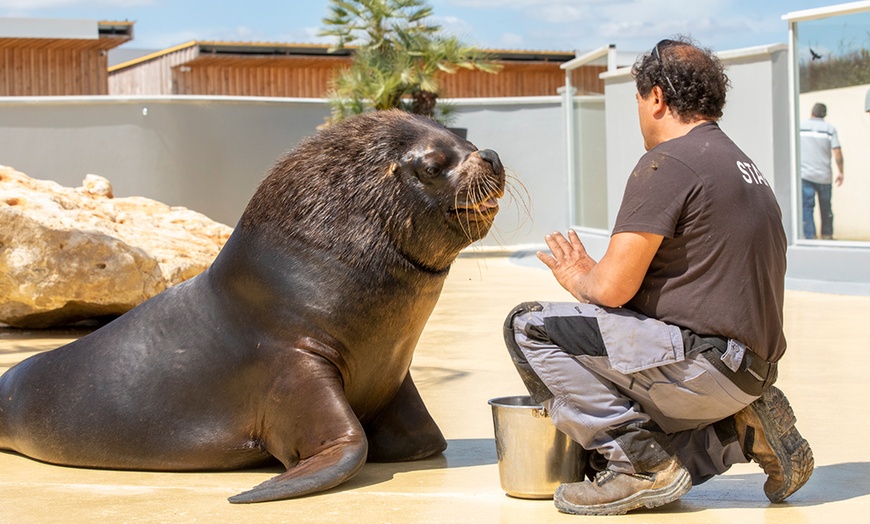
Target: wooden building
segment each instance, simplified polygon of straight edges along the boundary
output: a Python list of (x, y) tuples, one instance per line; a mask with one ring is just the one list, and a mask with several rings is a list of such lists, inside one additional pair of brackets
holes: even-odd
[(328, 46), (311, 44), (261, 44), (191, 41), (186, 43), (141, 57), (109, 68), (110, 93), (114, 95), (212, 95), (315, 98), (323, 97), (334, 69), (350, 64), (349, 52), (328, 53)]
[[(141, 57), (109, 68), (109, 93), (113, 95), (209, 95), (320, 98), (326, 97), (335, 70), (350, 65), (350, 50), (328, 53), (329, 45), (213, 42), (192, 41), (187, 43)], [(554, 95), (565, 82), (565, 72), (558, 66), (576, 57), (573, 52), (488, 51), (503, 68), (498, 74), (461, 70), (453, 75), (444, 74), (441, 80), (441, 96), (445, 98), (468, 98)], [(572, 83), (580, 94), (603, 93), (603, 83), (597, 76), (606, 69), (602, 66), (585, 66), (572, 71)]]
[(132, 39), (133, 22), (120, 22), (76, 20), (18, 19), (2, 18), (0, 22), (0, 96), (104, 95), (108, 94), (108, 51)]
[[(461, 69), (456, 74), (445, 74), (439, 79), (441, 86), (441, 95), (445, 98), (517, 97), (528, 96), (549, 96), (557, 94), (557, 90), (565, 85), (565, 71), (561, 69), (560, 65), (575, 58), (575, 54), (571, 52), (501, 51), (488, 51), (502, 67), (498, 74), (491, 74)], [(577, 90), (577, 94), (604, 94), (604, 82), (598, 76), (607, 70), (605, 65), (588, 65), (571, 70), (571, 83)]]

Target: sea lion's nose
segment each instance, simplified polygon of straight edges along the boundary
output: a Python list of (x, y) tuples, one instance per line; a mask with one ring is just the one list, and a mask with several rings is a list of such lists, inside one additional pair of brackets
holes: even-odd
[(503, 167), (501, 163), (498, 155), (495, 151), (488, 149), (484, 149), (477, 152), (481, 159), (485, 160), (491, 164), (495, 173), (500, 173), (503, 171)]

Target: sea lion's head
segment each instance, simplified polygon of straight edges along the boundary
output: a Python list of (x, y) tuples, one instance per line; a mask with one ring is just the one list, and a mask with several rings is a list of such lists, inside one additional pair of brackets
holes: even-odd
[(382, 264), (385, 257), (398, 254), (413, 266), (424, 271), (441, 272), (446, 270), (461, 250), (487, 234), (498, 210), (498, 200), (505, 192), (505, 170), (498, 156), (493, 150), (482, 150), (431, 119), (397, 110), (365, 113), (334, 124), (307, 139), (277, 163), (252, 199), (239, 224), (245, 229), (266, 224), (280, 228), (283, 237), (302, 241), (313, 249), (326, 250), (357, 265)]
[[(486, 236), (499, 209), (499, 200), (505, 193), (505, 171), (497, 153), (488, 149), (479, 150), (470, 142), (430, 120), (409, 115), (407, 149), (390, 167), (390, 176), (396, 177), (413, 197), (414, 213), (406, 213), (406, 226), (400, 229), (404, 236), (403, 244), (409, 252), (427, 248), (432, 251), (437, 243), (451, 259), (463, 248)], [(442, 256), (430, 253), (421, 258)]]

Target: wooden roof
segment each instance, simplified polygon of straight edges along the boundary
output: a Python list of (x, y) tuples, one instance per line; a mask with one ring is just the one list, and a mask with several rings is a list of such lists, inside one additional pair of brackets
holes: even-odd
[[(198, 47), (199, 57), (187, 63), (191, 65), (215, 65), (234, 66), (243, 65), (253, 67), (274, 64), (274, 59), (280, 57), (297, 59), (293, 62), (302, 66), (317, 67), (324, 67), (324, 58), (347, 59), (353, 52), (353, 46), (330, 52), (332, 46), (327, 44), (293, 43), (200, 41), (194, 40), (121, 63), (109, 68), (109, 72), (119, 71), (191, 47)], [(576, 53), (567, 51), (483, 50), (495, 61), (518, 62), (566, 62), (575, 58)], [(306, 57), (312, 59), (305, 62)]]
[(116, 47), (132, 39), (134, 22), (123, 22), (101, 21), (98, 24), (98, 34), (95, 39), (80, 38), (8, 38), (0, 37), (0, 49), (19, 49), (23, 48), (34, 49), (41, 49), (92, 50), (108, 50)]

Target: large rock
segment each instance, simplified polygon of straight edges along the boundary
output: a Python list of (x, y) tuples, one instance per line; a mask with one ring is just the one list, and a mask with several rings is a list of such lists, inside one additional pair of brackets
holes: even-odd
[(208, 267), (230, 235), (232, 229), (186, 208), (173, 207), (142, 197), (114, 198), (109, 180), (88, 174), (80, 188), (71, 189), (50, 181), (35, 180), (9, 167), (0, 166), (0, 323), (27, 328), (43, 328), (70, 324), (84, 319), (119, 315), (167, 288), (194, 276)]

